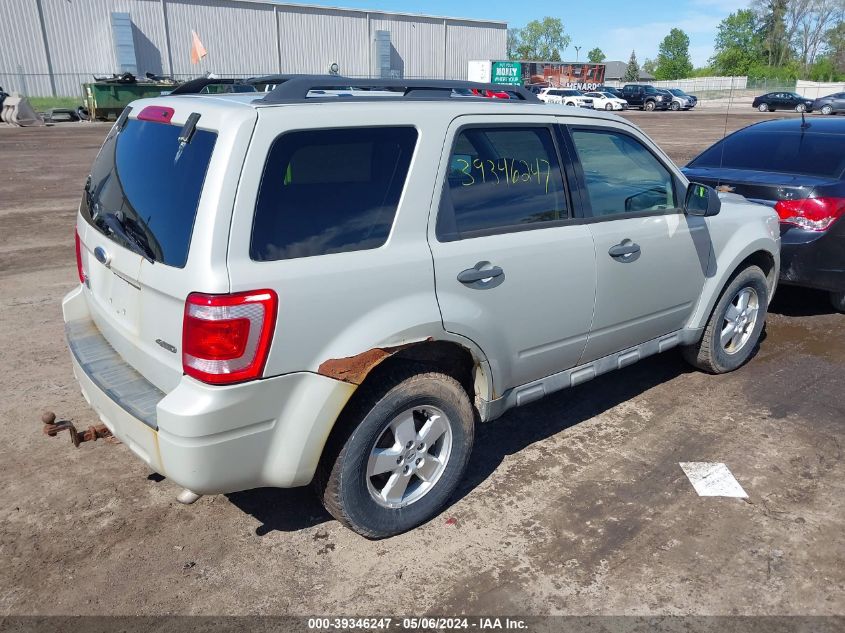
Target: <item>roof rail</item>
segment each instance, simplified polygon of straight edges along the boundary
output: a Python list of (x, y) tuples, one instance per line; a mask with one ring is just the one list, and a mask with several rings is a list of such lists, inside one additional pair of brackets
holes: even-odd
[[(514, 98), (523, 102), (540, 102), (535, 94), (520, 86), (504, 85), (452, 80), (361, 79), (338, 76), (313, 75), (302, 75), (292, 77), (271, 91), (262, 99), (255, 102), (269, 104), (302, 102), (307, 99), (310, 91), (333, 91), (353, 89), (372, 89), (380, 91), (379, 99), (393, 98), (382, 93), (387, 92), (396, 92), (396, 98), (420, 100), (444, 100), (452, 98), (455, 90), (471, 90), (505, 92)], [(367, 98), (365, 94), (360, 98)]]

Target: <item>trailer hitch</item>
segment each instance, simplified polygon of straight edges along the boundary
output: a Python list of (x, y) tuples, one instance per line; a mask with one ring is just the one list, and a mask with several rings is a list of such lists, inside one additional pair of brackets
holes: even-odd
[(102, 438), (111, 438), (112, 434), (106, 426), (102, 424), (90, 426), (85, 430), (79, 432), (71, 421), (67, 420), (56, 421), (56, 416), (54, 412), (49, 411), (42, 414), (43, 430), (44, 434), (51, 437), (55, 437), (61, 432), (66, 430), (69, 431), (71, 441), (77, 449), (82, 442), (93, 441)]

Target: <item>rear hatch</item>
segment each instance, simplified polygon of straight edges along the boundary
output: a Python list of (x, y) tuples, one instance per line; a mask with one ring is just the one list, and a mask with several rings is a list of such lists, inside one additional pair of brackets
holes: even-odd
[(182, 377), (181, 348), (185, 299), (190, 292), (224, 293), (230, 290), (225, 258), (235, 188), (256, 117), (255, 109), (226, 98), (184, 96), (134, 102), (110, 131), (87, 180), (76, 225), (86, 297), (92, 319), (107, 342), (147, 380), (166, 393), (174, 388)]

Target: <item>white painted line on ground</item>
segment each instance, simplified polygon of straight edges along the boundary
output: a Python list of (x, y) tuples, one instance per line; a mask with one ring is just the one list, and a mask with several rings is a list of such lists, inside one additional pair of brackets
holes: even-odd
[(680, 466), (683, 470), (699, 496), (717, 496), (739, 498), (748, 498), (747, 494), (724, 463), (694, 462), (679, 462)]

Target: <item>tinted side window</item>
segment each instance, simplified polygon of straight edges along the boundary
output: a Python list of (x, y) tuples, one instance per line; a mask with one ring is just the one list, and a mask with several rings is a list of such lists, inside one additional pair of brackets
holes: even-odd
[(592, 213), (595, 217), (619, 214), (670, 209), (677, 207), (672, 175), (642, 143), (628, 135), (611, 131), (576, 129), (571, 134), (584, 172)]
[(567, 218), (566, 196), (555, 147), (550, 129), (545, 127), (502, 128), (469, 128), (460, 133), (450, 156), (449, 171), (436, 226), (436, 236), (442, 242), (533, 227)]
[(250, 249), (251, 258), (260, 261), (287, 259), (375, 248), (384, 244), (389, 234), (404, 185), (417, 138), (417, 131), (411, 127), (387, 127), (306, 131), (283, 134), (272, 145), (265, 165), (256, 206)]

